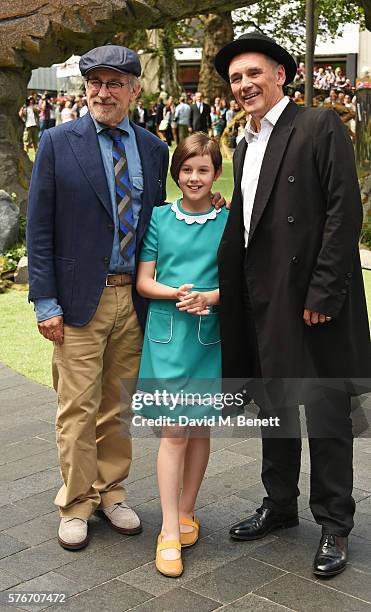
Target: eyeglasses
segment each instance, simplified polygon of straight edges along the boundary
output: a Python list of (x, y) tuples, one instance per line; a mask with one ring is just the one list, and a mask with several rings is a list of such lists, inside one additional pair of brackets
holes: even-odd
[(113, 81), (109, 81), (105, 82), (98, 79), (86, 79), (87, 88), (92, 92), (98, 93), (103, 85), (105, 85), (108, 91), (112, 93), (118, 93), (124, 87), (129, 85), (129, 82)]

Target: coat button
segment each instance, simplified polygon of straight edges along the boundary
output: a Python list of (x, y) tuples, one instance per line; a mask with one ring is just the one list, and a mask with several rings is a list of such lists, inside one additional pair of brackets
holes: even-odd
[(111, 223), (110, 222), (107, 226), (107, 227), (109, 230), (113, 230), (114, 229), (114, 225)]
[(106, 256), (103, 260), (105, 264), (109, 264), (110, 260), (110, 258)]
[(297, 256), (293, 256), (292, 259), (292, 263), (297, 264), (298, 262), (298, 258)]
[(346, 274), (347, 278), (350, 278), (348, 279), (352, 278), (352, 272), (351, 274), (350, 272)]
[(295, 220), (293, 216), (288, 216), (287, 221), (290, 223), (294, 223)]
[(288, 179), (289, 182), (292, 183), (295, 181), (295, 177), (293, 176), (289, 176)]
[(341, 291), (341, 294), (347, 294), (347, 291), (344, 287)]

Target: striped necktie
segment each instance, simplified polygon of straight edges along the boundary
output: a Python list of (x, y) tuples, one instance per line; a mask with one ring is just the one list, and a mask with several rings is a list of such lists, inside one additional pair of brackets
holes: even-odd
[(115, 179), (115, 187), (116, 199), (119, 221), (119, 229), (120, 251), (123, 258), (127, 261), (134, 255), (135, 251), (136, 235), (134, 221), (132, 202), (132, 187), (128, 170), (128, 166), (124, 143), (121, 140), (121, 129), (109, 129), (105, 131), (113, 141), (113, 146), (112, 150)]

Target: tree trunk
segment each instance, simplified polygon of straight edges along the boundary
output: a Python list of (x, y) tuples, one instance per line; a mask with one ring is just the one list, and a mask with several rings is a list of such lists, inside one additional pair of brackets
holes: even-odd
[(204, 39), (202, 59), (198, 87), (211, 104), (216, 96), (223, 97), (229, 99), (232, 97), (230, 86), (219, 76), (214, 67), (214, 60), (217, 53), (223, 46), (234, 39), (234, 33), (231, 12), (230, 11), (217, 14), (210, 13), (200, 19), (204, 26)]
[(176, 74), (176, 66), (174, 44), (171, 29), (171, 24), (167, 27), (160, 30), (160, 40), (161, 62), (160, 79), (162, 82), (165, 90), (169, 95), (176, 96), (180, 93), (180, 87), (177, 81)]

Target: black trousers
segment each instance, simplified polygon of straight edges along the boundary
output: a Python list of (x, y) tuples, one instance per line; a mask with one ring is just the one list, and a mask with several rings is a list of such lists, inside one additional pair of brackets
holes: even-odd
[[(332, 385), (327, 382), (308, 381), (305, 396), (305, 412), (309, 443), (311, 467), (310, 482), (310, 508), (317, 523), (321, 525), (323, 534), (334, 534), (340, 536), (347, 536), (354, 525), (353, 520), (355, 505), (352, 495), (353, 483), (353, 442), (350, 395), (338, 385)], [(263, 448), (262, 469), (262, 480), (267, 494), (263, 501), (263, 507), (273, 509), (283, 514), (297, 514), (297, 499), (300, 493), (298, 486), (301, 458), (301, 435), (298, 405), (282, 405), (282, 386), (291, 384), (287, 381), (274, 380), (266, 386), (261, 376), (258, 345), (250, 301), (246, 286), (244, 293), (245, 324), (248, 350), (248, 357), (253, 363), (253, 379), (248, 390), (260, 409), (260, 417), (277, 416), (280, 420), (280, 427), (274, 430), (270, 428), (262, 428), (262, 444)], [(279, 406), (275, 401), (275, 397), (280, 397)]]

